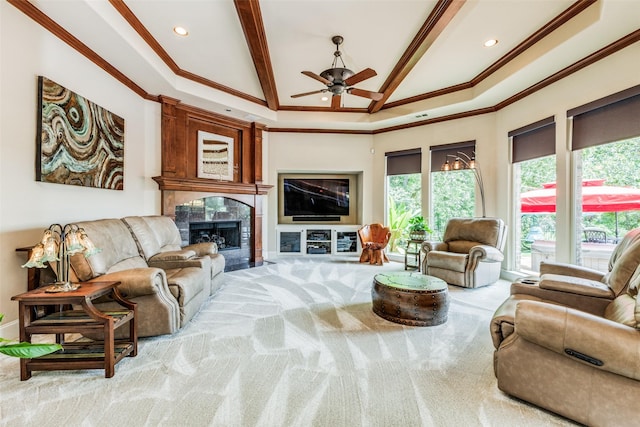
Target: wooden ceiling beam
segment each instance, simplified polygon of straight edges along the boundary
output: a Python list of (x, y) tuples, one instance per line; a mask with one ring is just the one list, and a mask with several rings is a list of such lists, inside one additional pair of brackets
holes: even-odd
[(242, 26), (247, 43), (254, 65), (268, 108), (275, 111), (279, 110), (279, 103), (274, 74), (269, 52), (264, 25), (260, 9), (260, 5), (258, 0), (234, 0), (235, 7)]
[(466, 0), (439, 0), (421, 28), (412, 41), (378, 92), (383, 93), (383, 97), (378, 101), (373, 101), (370, 105), (368, 110), (371, 114), (377, 112), (383, 107), (385, 103), (422, 57), (444, 30), (466, 2)]

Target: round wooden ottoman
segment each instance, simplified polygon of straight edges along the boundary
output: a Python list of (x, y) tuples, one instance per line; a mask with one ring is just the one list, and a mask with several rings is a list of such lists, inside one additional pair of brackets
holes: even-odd
[(373, 312), (386, 320), (402, 324), (414, 326), (432, 326), (441, 324), (447, 321), (449, 303), (448, 286), (446, 282), (438, 278), (422, 274), (418, 272), (395, 272), (374, 275), (372, 291)]

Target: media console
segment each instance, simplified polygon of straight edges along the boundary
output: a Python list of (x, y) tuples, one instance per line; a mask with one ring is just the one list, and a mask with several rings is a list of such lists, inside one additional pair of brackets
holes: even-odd
[(360, 226), (356, 225), (349, 226), (345, 225), (330, 225), (316, 224), (294, 225), (284, 224), (277, 227), (277, 247), (279, 255), (355, 255), (359, 254), (361, 250), (357, 232)]

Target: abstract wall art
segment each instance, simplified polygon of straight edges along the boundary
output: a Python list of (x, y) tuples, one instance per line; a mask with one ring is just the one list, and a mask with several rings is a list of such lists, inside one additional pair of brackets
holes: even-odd
[(234, 142), (233, 138), (228, 137), (204, 131), (198, 131), (198, 177), (222, 180), (233, 181), (234, 177), (234, 150)]
[(38, 105), (40, 113), (38, 121), (36, 164), (36, 180), (46, 182), (116, 190), (122, 190), (124, 186), (124, 134), (125, 126), (124, 119), (116, 115), (45, 77), (38, 76)]

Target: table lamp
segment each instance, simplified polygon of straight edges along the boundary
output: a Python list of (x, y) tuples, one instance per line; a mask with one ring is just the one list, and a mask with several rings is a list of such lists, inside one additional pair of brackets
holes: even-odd
[(83, 229), (74, 224), (68, 224), (63, 226), (59, 224), (52, 224), (49, 228), (45, 230), (41, 241), (32, 248), (31, 255), (28, 261), (21, 267), (26, 268), (46, 268), (48, 263), (55, 267), (57, 281), (52, 285), (46, 288), (46, 292), (66, 292), (75, 290), (79, 288), (79, 284), (74, 284), (69, 281), (70, 255), (81, 253), (86, 257), (90, 256), (101, 251), (93, 243), (88, 237)]

